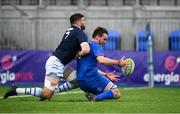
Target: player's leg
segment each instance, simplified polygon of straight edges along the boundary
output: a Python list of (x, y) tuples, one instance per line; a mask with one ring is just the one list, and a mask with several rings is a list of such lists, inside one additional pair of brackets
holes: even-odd
[(45, 80), (44, 87), (43, 89), (41, 98), (44, 99), (48, 99), (52, 97), (54, 93), (55, 89), (58, 84), (60, 79), (58, 78), (60, 77), (54, 76), (45, 76)]
[[(43, 93), (42, 94), (43, 90), (43, 89), (39, 87), (24, 88), (16, 87), (18, 86), (14, 85), (4, 94), (4, 99), (6, 99), (10, 96), (19, 95), (23, 95), (21, 94), (26, 95), (32, 95), (37, 97), (41, 97)], [(45, 77), (47, 78), (45, 83), (48, 83), (47, 80), (47, 79), (50, 80), (49, 82), (53, 81), (52, 82), (55, 82), (53, 80), (54, 78), (52, 80), (48, 78), (52, 78), (48, 76)], [(58, 79), (56, 82), (58, 83)]]
[(91, 88), (89, 88), (89, 92), (91, 93), (86, 93), (86, 96), (89, 100), (100, 101), (107, 99), (116, 99), (120, 97), (120, 92), (117, 87), (117, 86), (113, 84), (110, 80), (104, 77), (99, 75), (98, 78), (97, 80), (96, 78), (96, 83), (92, 85), (93, 84), (87, 86), (91, 86)]
[(116, 99), (120, 98), (121, 95), (119, 90), (116, 85), (115, 85), (111, 82), (109, 82), (105, 88), (103, 93), (97, 95), (96, 98), (97, 101), (101, 101), (105, 99)]
[(15, 85), (14, 85), (5, 93), (4, 98), (4, 99), (8, 98), (10, 96), (19, 95), (20, 94), (31, 95), (40, 97), (42, 94), (42, 88), (37, 87), (31, 88), (19, 88)]
[(48, 99), (52, 97), (54, 93), (55, 89), (59, 82), (62, 77), (63, 79), (63, 73), (65, 69), (65, 67), (60, 61), (57, 57), (53, 56), (52, 56), (47, 60), (46, 65), (46, 74), (44, 82), (44, 87), (42, 93), (41, 100)]
[[(65, 79), (68, 81), (66, 82), (65, 83), (61, 85), (57, 85), (54, 91), (54, 93), (57, 93), (69, 90), (76, 88), (78, 88), (79, 87), (76, 81), (76, 71), (71, 68), (72, 67), (67, 67), (63, 74), (63, 79)], [(43, 89), (38, 87), (28, 88), (20, 88), (16, 86), (12, 86), (6, 93), (5, 92), (4, 99), (9, 98), (7, 97), (21, 94), (27, 95), (31, 95), (39, 97), (43, 96), (42, 95), (42, 93)], [(46, 77), (48, 77), (47, 75)]]
[(5, 99), (9, 97), (9, 96), (20, 95), (18, 94), (33, 95), (39, 97), (43, 97), (43, 95), (45, 99), (47, 96), (51, 97), (53, 93), (54, 89), (57, 85), (58, 84), (61, 77), (63, 77), (63, 73), (65, 68), (64, 69), (64, 65), (54, 56), (52, 56), (50, 57), (49, 58), (46, 63), (46, 74), (45, 78), (44, 91), (43, 89), (38, 87), (32, 88), (18, 88), (17, 86), (13, 86), (5, 93), (4, 98)]
[(69, 90), (74, 89), (79, 87), (77, 82), (76, 79), (77, 75), (76, 77), (76, 71), (72, 68), (68, 66), (64, 72), (63, 76), (63, 80), (64, 79), (68, 81), (62, 84), (63, 85), (58, 85), (55, 89), (54, 93), (56, 94), (57, 93)]
[(120, 90), (118, 89), (117, 85), (116, 85), (110, 81), (104, 90), (104, 92), (111, 90), (113, 93), (113, 98), (116, 99), (120, 98), (121, 96)]
[[(32, 95), (37, 97), (41, 97), (42, 95), (42, 93), (43, 89), (39, 87), (27, 88), (21, 88), (16, 86), (12, 86), (4, 95), (4, 99), (8, 98), (10, 96), (21, 95), (19, 94), (23, 95), (21, 94), (28, 95)], [(65, 91), (77, 88), (79, 87), (76, 81), (77, 80), (73, 80), (69, 82), (69, 81), (66, 82), (61, 85), (58, 85), (55, 87), (54, 94)]]

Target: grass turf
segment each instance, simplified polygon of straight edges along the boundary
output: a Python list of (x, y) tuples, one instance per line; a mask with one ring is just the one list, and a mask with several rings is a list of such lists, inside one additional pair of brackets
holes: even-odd
[(39, 98), (33, 96), (23, 97), (19, 97), (4, 99), (2, 99), (3, 95), (8, 89), (8, 87), (0, 87), (0, 113), (53, 113), (51, 112), (60, 113), (180, 113), (180, 88), (155, 88), (151, 89), (145, 88), (120, 88), (122, 95), (121, 99), (115, 100), (108, 100), (101, 102), (90, 102), (84, 97), (84, 93), (78, 89), (66, 92), (66, 94), (62, 94), (54, 96), (52, 100), (53, 101), (38, 101)]

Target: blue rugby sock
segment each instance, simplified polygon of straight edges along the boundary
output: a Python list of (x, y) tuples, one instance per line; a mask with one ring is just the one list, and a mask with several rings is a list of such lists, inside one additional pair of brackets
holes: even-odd
[(97, 101), (101, 101), (105, 99), (113, 99), (113, 95), (114, 97), (112, 90), (107, 90), (109, 91), (106, 91), (96, 96), (96, 99)]

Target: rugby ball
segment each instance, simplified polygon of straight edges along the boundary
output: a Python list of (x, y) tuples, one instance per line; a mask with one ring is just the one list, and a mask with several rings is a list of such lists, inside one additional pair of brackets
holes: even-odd
[(129, 76), (133, 73), (135, 66), (134, 60), (130, 58), (128, 58), (124, 60), (127, 61), (129, 64), (125, 67), (120, 68), (122, 69), (122, 71), (123, 75), (128, 76)]

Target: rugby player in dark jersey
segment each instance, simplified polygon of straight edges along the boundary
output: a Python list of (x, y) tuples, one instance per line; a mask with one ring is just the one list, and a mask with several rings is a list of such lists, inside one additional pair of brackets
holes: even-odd
[[(44, 84), (44, 88), (17, 88), (17, 86), (13, 86), (4, 96), (5, 99), (11, 96), (19, 94), (26, 94), (31, 95), (38, 96), (42, 98), (42, 100), (46, 99), (51, 98), (54, 93), (55, 90), (59, 90), (60, 88), (58, 86), (58, 84), (61, 79), (68, 78), (70, 79), (75, 78), (76, 73), (71, 71), (74, 71), (66, 65), (71, 61), (77, 56), (83, 56), (89, 53), (90, 50), (88, 42), (88, 39), (86, 35), (83, 31), (85, 28), (85, 16), (79, 13), (74, 13), (70, 18), (71, 27), (67, 29), (62, 39), (62, 40), (51, 56), (48, 59), (45, 66), (46, 71)], [(64, 88), (62, 89), (70, 89), (77, 86), (71, 83), (67, 82), (63, 85)], [(69, 75), (72, 77), (67, 77), (67, 75)], [(65, 74), (64, 73), (65, 69), (66, 71)], [(66, 73), (66, 72), (70, 72), (68, 73)], [(59, 89), (55, 89), (58, 88), (59, 88)]]

